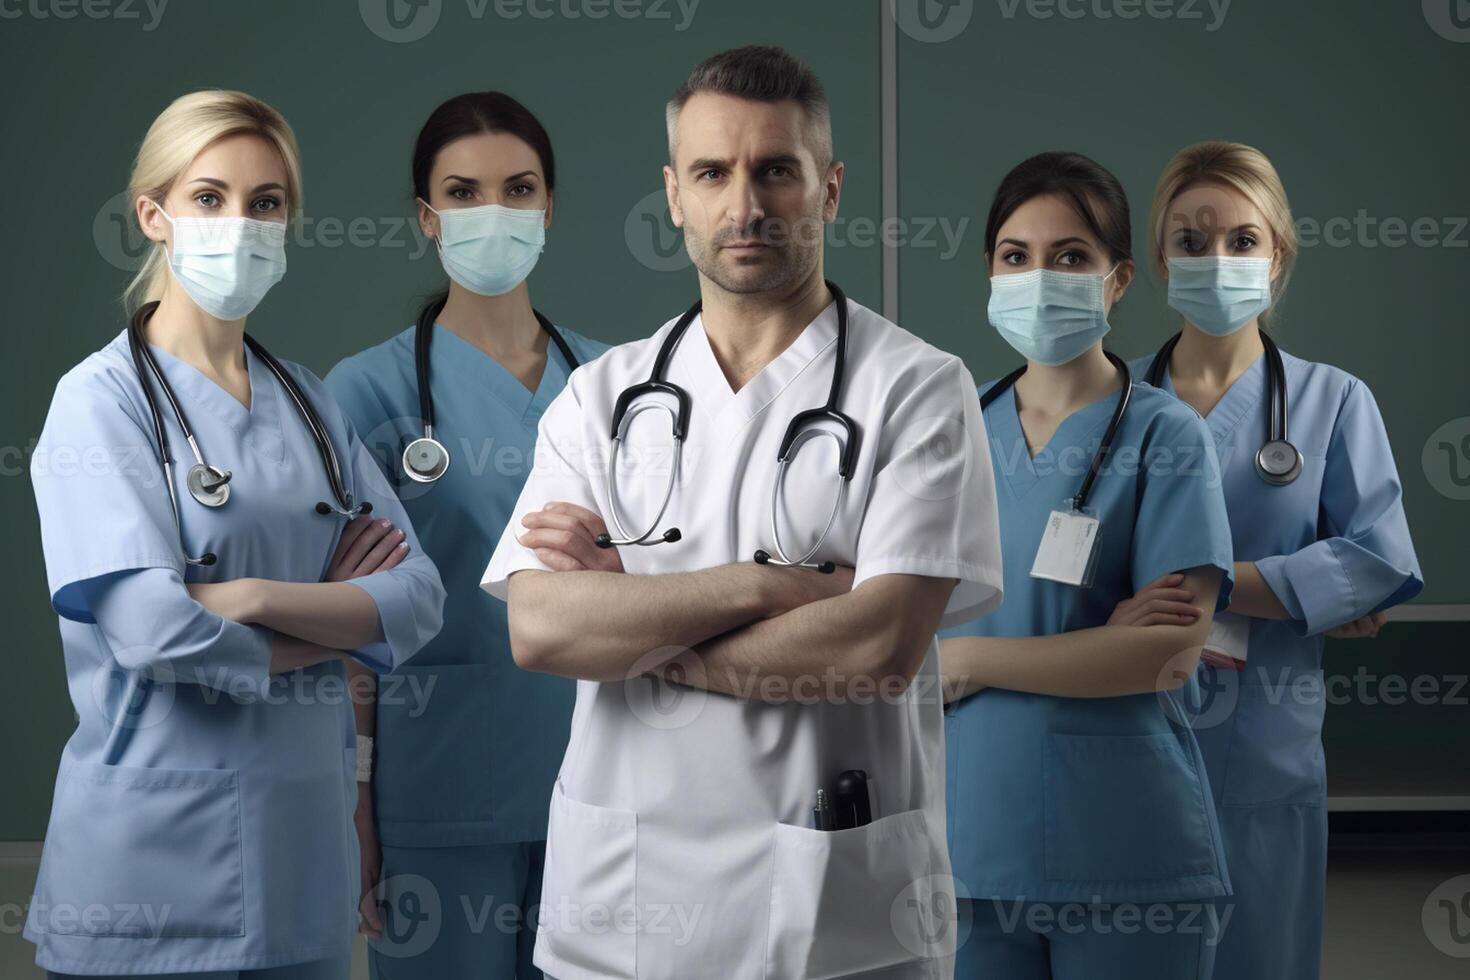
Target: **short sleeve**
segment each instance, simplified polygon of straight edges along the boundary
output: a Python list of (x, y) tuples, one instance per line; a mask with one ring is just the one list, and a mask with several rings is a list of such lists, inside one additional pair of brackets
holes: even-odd
[(87, 361), (60, 379), (31, 462), (30, 471), (38, 512), (51, 604), (60, 616), (83, 623), (94, 623), (86, 584), (93, 579), (127, 570), (163, 567), (184, 574), (185, 564), (155, 443), (123, 389)]
[(1265, 581), (1290, 615), (1294, 630), (1308, 636), (1415, 597), (1424, 585), (1402, 501), (1402, 488), (1381, 414), (1367, 385), (1355, 381), (1347, 392), (1328, 447), (1323, 480), (1319, 524), (1323, 538), (1292, 554), (1262, 558), (1255, 563)]
[[(1132, 543), (1131, 570), (1135, 590), (1166, 574), (1208, 565), (1220, 569), (1223, 573), (1216, 609), (1226, 608), (1233, 585), (1233, 547), (1219, 464), (1213, 438), (1204, 420), (1187, 405), (1172, 400), (1151, 420), (1145, 445), (1140, 448), (1141, 487)], [(1134, 389), (1136, 398), (1146, 389)]]
[(991, 457), (975, 384), (963, 362), (952, 357), (904, 398), (883, 423), (878, 438), (878, 458), (857, 543), (854, 588), (881, 574), (907, 574), (959, 580), (939, 621), (942, 628), (972, 620), (1000, 605), (1003, 585), (996, 493)]
[(533, 465), (480, 583), (482, 589), (501, 600), (507, 599), (507, 582), (514, 572), (528, 569), (550, 570), (532, 551), (521, 544), (516, 537), (525, 531), (521, 518), (553, 501), (567, 501), (597, 512), (599, 508), (593, 494), (587, 465), (589, 457), (581, 407), (573, 383), (568, 383), (549, 405), (539, 421)]

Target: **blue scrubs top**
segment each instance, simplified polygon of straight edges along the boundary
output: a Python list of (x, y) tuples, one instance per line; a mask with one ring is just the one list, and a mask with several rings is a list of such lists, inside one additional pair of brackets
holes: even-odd
[[(946, 707), (946, 749), (950, 852), (962, 893), (978, 899), (1102, 902), (1181, 901), (1226, 894), (1229, 889), (1212, 804), (1194, 739), (1170, 696), (1151, 694), (1077, 700), (990, 688)], [(1104, 625), (1118, 603), (1163, 574), (1208, 565), (1225, 572), (1217, 605), (1224, 607), (1233, 582), (1230, 538), (1213, 445), (1203, 421), (1191, 408), (1145, 385), (1134, 384), (1131, 400), (1087, 506), (1101, 521), (1094, 584), (1085, 589), (1031, 577), (1030, 571), (1048, 515), (1077, 492), (1120, 396), (1113, 393), (1071, 414), (1033, 459), (1025, 443), (1012, 388), (984, 410), (997, 485), (1005, 583), (1002, 607), (973, 622), (941, 631), (941, 639), (957, 636), (1035, 637)]]
[[(183, 543), (174, 525), (150, 416), (124, 331), (60, 379), (31, 466), (52, 606), (59, 615), (69, 690), (79, 721), (62, 754), (35, 894), (25, 929), (42, 968), (66, 974), (107, 975), (250, 970), (350, 956), (360, 884), (354, 823), (355, 730), (344, 666), (337, 660), (286, 674), (269, 674), (272, 631), (219, 617), (191, 599), (185, 584), (251, 577), (315, 583), (326, 573), (345, 519), (315, 512), (315, 502), (334, 499), (316, 446), (286, 392), (255, 353), (245, 350), (252, 400), (248, 408), (193, 366), (155, 346), (153, 355), (175, 391), (209, 463), (232, 471), (231, 496), (221, 508), (203, 507), (188, 495), (184, 475), (194, 458), (161, 390), (156, 392), (172, 450)], [(350, 580), (374, 598), (384, 638), (353, 653), (359, 662), (382, 673), (401, 665), (437, 631), (444, 595), (438, 575), (379, 469), (320, 380), (295, 364), (283, 362), (317, 410), (338, 454), (348, 490), (405, 531), (413, 552), (394, 569)], [(185, 565), (187, 554), (216, 553), (215, 565)]]
[[(423, 434), (415, 367), (413, 327), (336, 365), (326, 380), (397, 490), (428, 554), (439, 567), (448, 594), (442, 631), (402, 672), (397, 689), (379, 688), (374, 783), (375, 810), (382, 844), (406, 847), (472, 845), (545, 839), (552, 786), (566, 747), (575, 695), (574, 680), (518, 669), (510, 653), (506, 605), (480, 590), (479, 582), (533, 464), (537, 426), (542, 413), (565, 385), (570, 371), (555, 343), (548, 342), (546, 366), (534, 394), (492, 357), (452, 331), (436, 323), (429, 352), (436, 438), (448, 448), (451, 461), (445, 474), (433, 484), (419, 484), (403, 474), (402, 448)], [(597, 358), (607, 346), (571, 331), (558, 328), (581, 364)]]

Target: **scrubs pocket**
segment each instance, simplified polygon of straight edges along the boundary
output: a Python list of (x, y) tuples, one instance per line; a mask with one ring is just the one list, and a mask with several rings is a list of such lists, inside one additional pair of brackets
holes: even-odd
[(243, 936), (244, 932), (240, 801), (238, 771), (137, 768), (64, 761), (48, 829), (37, 892), (41, 908), (33, 918), (39, 928), (53, 934), (146, 938)]
[(936, 933), (928, 890), (931, 871), (930, 829), (923, 810), (915, 809), (887, 816), (860, 827), (823, 831), (787, 824), (776, 824), (768, 928), (766, 974), (767, 980), (825, 980), (920, 960), (934, 946)]
[(1302, 804), (1321, 806), (1325, 797), (1325, 765), (1321, 736), (1325, 705), (1321, 673), (1296, 675), (1300, 678), (1315, 677), (1315, 683), (1241, 683), (1220, 801), (1223, 807)]
[(1167, 882), (1189, 877), (1218, 874), (1214, 843), (1201, 776), (1175, 734), (1164, 733), (1149, 735), (1048, 735), (1044, 760), (1044, 793), (1045, 875), (1048, 880), (1104, 884), (1122, 882)]
[[(560, 965), (579, 976), (592, 975), (613, 980), (635, 980), (637, 935), (636, 874), (637, 816), (634, 812), (589, 804), (567, 796), (559, 779), (554, 787), (550, 807), (548, 838), (542, 883), (538, 944), (544, 944)], [(553, 964), (552, 972), (562, 972)]]
[(492, 820), (491, 797), (496, 776), (492, 769), (492, 753), (507, 749), (491, 743), (490, 666), (482, 664), (405, 666), (379, 679), (375, 773), (375, 809), (383, 842), (394, 846), (430, 846), (450, 842), (424, 837), (435, 832), (453, 833)]

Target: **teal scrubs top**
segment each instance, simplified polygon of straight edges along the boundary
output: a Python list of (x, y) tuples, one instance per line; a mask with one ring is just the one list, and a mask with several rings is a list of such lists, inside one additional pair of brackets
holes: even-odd
[[(393, 484), (447, 590), (443, 628), (409, 665), (378, 688), (374, 807), (382, 844), (401, 847), (454, 846), (544, 840), (552, 786), (565, 749), (575, 697), (574, 680), (521, 670), (511, 658), (505, 604), (479, 589), (479, 581), (530, 471), (540, 415), (567, 383), (569, 369), (555, 343), (548, 342), (546, 366), (534, 393), (494, 359), (452, 331), (436, 323), (429, 352), (436, 436), (450, 452), (450, 465), (439, 481), (421, 485), (403, 474), (402, 448), (423, 434), (415, 369), (413, 327), (338, 364), (325, 379)], [(558, 328), (581, 364), (593, 360), (607, 347), (578, 333)]]
[[(1095, 699), (1053, 697), (990, 688), (950, 705), (945, 709), (949, 846), (961, 894), (980, 899), (1099, 902), (1188, 900), (1228, 893), (1228, 882), (1209, 790), (1195, 740), (1173, 698), (1152, 693)], [(940, 631), (941, 639), (957, 636), (1037, 637), (1104, 625), (1119, 602), (1165, 573), (1211, 565), (1225, 572), (1220, 594), (1203, 600), (1223, 608), (1233, 583), (1231, 541), (1212, 438), (1197, 412), (1147, 385), (1135, 384), (1111, 452), (1092, 490), (1089, 508), (1101, 521), (1098, 561), (1090, 589), (1034, 578), (1029, 574), (1045, 523), (1078, 489), (1120, 397), (1112, 393), (1067, 417), (1034, 459), (1027, 449), (1012, 388), (999, 396), (984, 412), (997, 486), (1005, 581), (1003, 605), (977, 621)]]

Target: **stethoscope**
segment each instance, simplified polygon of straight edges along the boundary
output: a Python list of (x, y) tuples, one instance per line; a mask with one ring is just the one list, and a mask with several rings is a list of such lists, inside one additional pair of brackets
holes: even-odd
[[(823, 406), (798, 412), (789, 422), (777, 453), (778, 468), (772, 491), (771, 536), (774, 553), (759, 548), (753, 556), (756, 563), (811, 568), (826, 574), (835, 571), (835, 561), (811, 562), (824, 543), (842, 503), (855, 466), (860, 433), (856, 422), (838, 409), (844, 377), (847, 336), (847, 302), (844, 294), (834, 283), (827, 281), (837, 309), (837, 346), (828, 399)], [(658, 538), (649, 541), (665, 513), (675, 485), (691, 408), (688, 391), (664, 378), (669, 360), (688, 326), (701, 311), (703, 302), (697, 300), (680, 318), (660, 346), (649, 379), (624, 389), (616, 400), (611, 423), (612, 449), (607, 469), (608, 512), (620, 538), (604, 533), (594, 539), (599, 547), (672, 543), (681, 539), (678, 527), (667, 528)], [(639, 412), (654, 407), (670, 414), (674, 444), (673, 463), (658, 512), (645, 530), (635, 536), (628, 533), (621, 519), (615, 480), (619, 450), (629, 423)], [(780, 539), (777, 512), (787, 468), (802, 440), (821, 435), (839, 441), (840, 450), (838, 471), (840, 480), (832, 509), (818, 541), (804, 554), (794, 559), (787, 554)], [(665, 400), (634, 401), (653, 392), (671, 395), (679, 405), (676, 412)], [(831, 421), (840, 427), (843, 435), (825, 428), (807, 428), (815, 421)]]
[[(1074, 511), (1083, 511), (1093, 487), (1109, 452), (1130, 400), (1132, 383), (1131, 373), (1125, 361), (1111, 352), (1104, 351), (1105, 355), (1118, 371), (1122, 380), (1122, 390), (1102, 439), (1092, 458), (1088, 471), (1077, 493), (1071, 500)], [(982, 412), (1025, 373), (1027, 368), (1023, 365), (993, 384), (980, 399)]]
[[(415, 344), (416, 379), (424, 433), (405, 447), (402, 457), (402, 464), (407, 475), (416, 482), (429, 483), (436, 481), (447, 471), (450, 461), (449, 451), (434, 435), (434, 418), (430, 379), (430, 348), (434, 324), (446, 301), (441, 300), (425, 308), (416, 323)], [(561, 353), (568, 366), (569, 373), (579, 367), (579, 363), (568, 344), (547, 318), (533, 309), (534, 316)]]
[[(186, 485), (191, 497), (203, 506), (214, 508), (222, 507), (229, 500), (232, 472), (207, 463), (182, 407), (143, 337), (142, 329), (157, 307), (159, 302), (154, 301), (141, 306), (129, 321), (128, 337), (135, 368), (150, 412), (175, 524), (182, 547), (183, 539), (178, 501), (172, 477), (173, 465), (167, 431), (158, 403), (148, 379), (149, 373), (162, 390), (196, 460), (186, 473)], [(315, 442), (336, 502), (319, 501), (315, 506), (316, 513), (334, 514), (351, 519), (371, 512), (373, 505), (367, 501), (354, 505), (352, 494), (346, 489), (338, 459), (328, 432), (304, 393), (276, 359), (255, 339), (245, 333), (244, 342), (265, 364), (290, 397)], [(209, 566), (216, 563), (217, 555), (208, 551), (196, 559), (185, 552), (185, 562), (190, 565)]]
[[(1287, 438), (1287, 388), (1284, 365), (1278, 346), (1268, 334), (1261, 330), (1260, 335), (1265, 351), (1267, 382), (1269, 394), (1266, 434), (1266, 440), (1255, 455), (1255, 468), (1261, 479), (1268, 484), (1276, 486), (1288, 485), (1297, 479), (1303, 468), (1303, 456)], [(1160, 349), (1151, 363), (1146, 380), (1152, 386), (1161, 388), (1164, 373), (1182, 333), (1176, 333)]]

